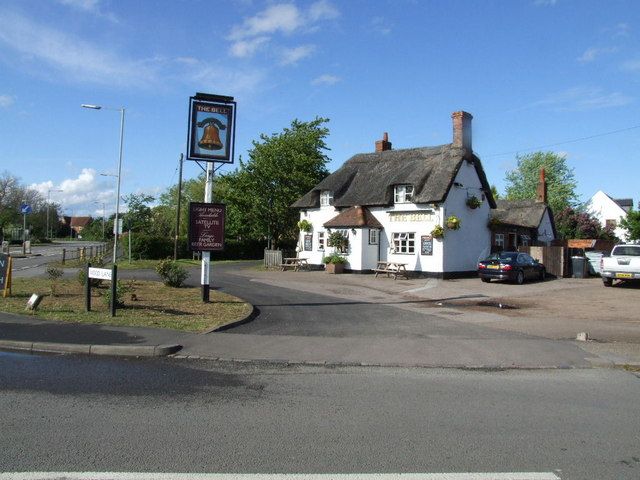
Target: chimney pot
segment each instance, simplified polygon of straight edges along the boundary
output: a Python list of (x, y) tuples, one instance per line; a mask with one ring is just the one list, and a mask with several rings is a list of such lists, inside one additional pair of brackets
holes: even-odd
[(376, 152), (380, 152), (390, 150), (392, 149), (392, 143), (388, 141), (388, 133), (384, 131), (382, 140), (379, 140), (375, 142), (375, 150)]
[(472, 152), (472, 122), (473, 116), (467, 112), (463, 111), (456, 111), (458, 112), (453, 112), (451, 116), (453, 121), (453, 146), (459, 148), (464, 148)]

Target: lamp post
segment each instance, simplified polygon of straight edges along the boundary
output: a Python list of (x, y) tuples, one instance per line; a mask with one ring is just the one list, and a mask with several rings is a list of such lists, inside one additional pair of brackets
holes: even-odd
[(119, 111), (121, 115), (120, 129), (119, 150), (118, 172), (117, 177), (116, 206), (115, 212), (114, 229), (113, 265), (115, 265), (117, 261), (117, 245), (118, 237), (120, 192), (122, 163), (123, 145), (124, 124), (125, 116), (125, 107), (117, 108), (102, 107), (98, 105), (88, 104), (82, 104), (81, 107), (95, 110), (106, 109)]
[(63, 192), (63, 190), (57, 189), (48, 189), (47, 212), (46, 222), (47, 226), (46, 233), (46, 238), (50, 238), (52, 236), (52, 232), (50, 232), (49, 221), (50, 200), (50, 196), (51, 192)]

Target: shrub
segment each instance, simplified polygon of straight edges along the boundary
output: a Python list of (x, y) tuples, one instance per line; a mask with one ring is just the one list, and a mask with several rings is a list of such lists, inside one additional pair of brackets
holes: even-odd
[[(116, 307), (124, 307), (124, 298), (125, 294), (129, 291), (129, 287), (123, 283), (119, 279), (116, 284)], [(104, 293), (103, 300), (106, 305), (109, 306), (111, 305), (111, 293), (112, 289), (110, 288)]]
[(326, 264), (343, 264), (347, 263), (347, 259), (344, 257), (336, 253), (334, 253), (327, 256), (323, 257), (322, 262)]
[(45, 270), (48, 277), (51, 282), (51, 296), (56, 296), (56, 287), (58, 279), (64, 274), (63, 270), (50, 265)]
[(185, 269), (175, 262), (169, 259), (167, 259), (159, 262), (156, 268), (156, 272), (160, 275), (165, 285), (177, 288), (181, 286), (189, 275)]

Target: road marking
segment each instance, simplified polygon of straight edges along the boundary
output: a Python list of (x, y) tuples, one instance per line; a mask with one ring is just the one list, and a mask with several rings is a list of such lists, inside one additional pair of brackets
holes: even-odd
[(196, 473), (153, 473), (131, 472), (9, 472), (0, 474), (0, 480), (561, 480), (554, 472), (536, 472), (452, 473), (436, 473), (354, 474), (266, 474)]

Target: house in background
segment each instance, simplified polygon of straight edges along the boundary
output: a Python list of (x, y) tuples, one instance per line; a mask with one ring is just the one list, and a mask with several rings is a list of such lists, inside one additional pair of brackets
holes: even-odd
[(547, 186), (544, 169), (541, 169), (536, 200), (496, 200), (497, 208), (491, 212), (492, 251), (516, 250), (520, 246), (531, 246), (550, 245), (556, 237), (556, 232), (553, 214), (547, 203)]
[[(369, 271), (376, 268), (378, 261), (405, 263), (407, 270), (444, 278), (475, 274), (478, 260), (490, 253), (491, 233), (489, 228), (490, 210), (496, 206), (480, 160), (472, 151), (471, 114), (460, 111), (452, 113), (453, 127), (453, 143), (438, 146), (393, 150), (386, 133), (381, 140), (375, 142), (375, 152), (356, 154), (292, 205), (300, 210), (300, 218), (312, 223), (312, 232), (301, 232), (299, 257), (307, 259), (310, 264), (321, 264), (323, 256), (335, 250), (326, 244), (331, 231), (340, 231), (349, 241), (348, 248), (342, 253), (348, 260), (347, 268), (353, 271)], [(447, 219), (454, 215), (459, 221), (459, 229), (447, 229)], [(436, 238), (432, 233), (436, 225), (444, 229), (444, 238)]]
[(73, 217), (65, 216), (60, 219), (62, 224), (67, 226), (71, 229), (69, 230), (74, 232), (76, 237), (80, 235), (83, 229), (92, 221), (92, 217), (88, 216), (80, 217)]
[(627, 231), (619, 227), (620, 220), (626, 217), (628, 211), (632, 209), (633, 205), (633, 200), (629, 198), (627, 199), (614, 199), (602, 191), (596, 192), (586, 204), (587, 211), (593, 215), (600, 223), (603, 228), (609, 227), (613, 229), (615, 235), (619, 240), (627, 241)]

